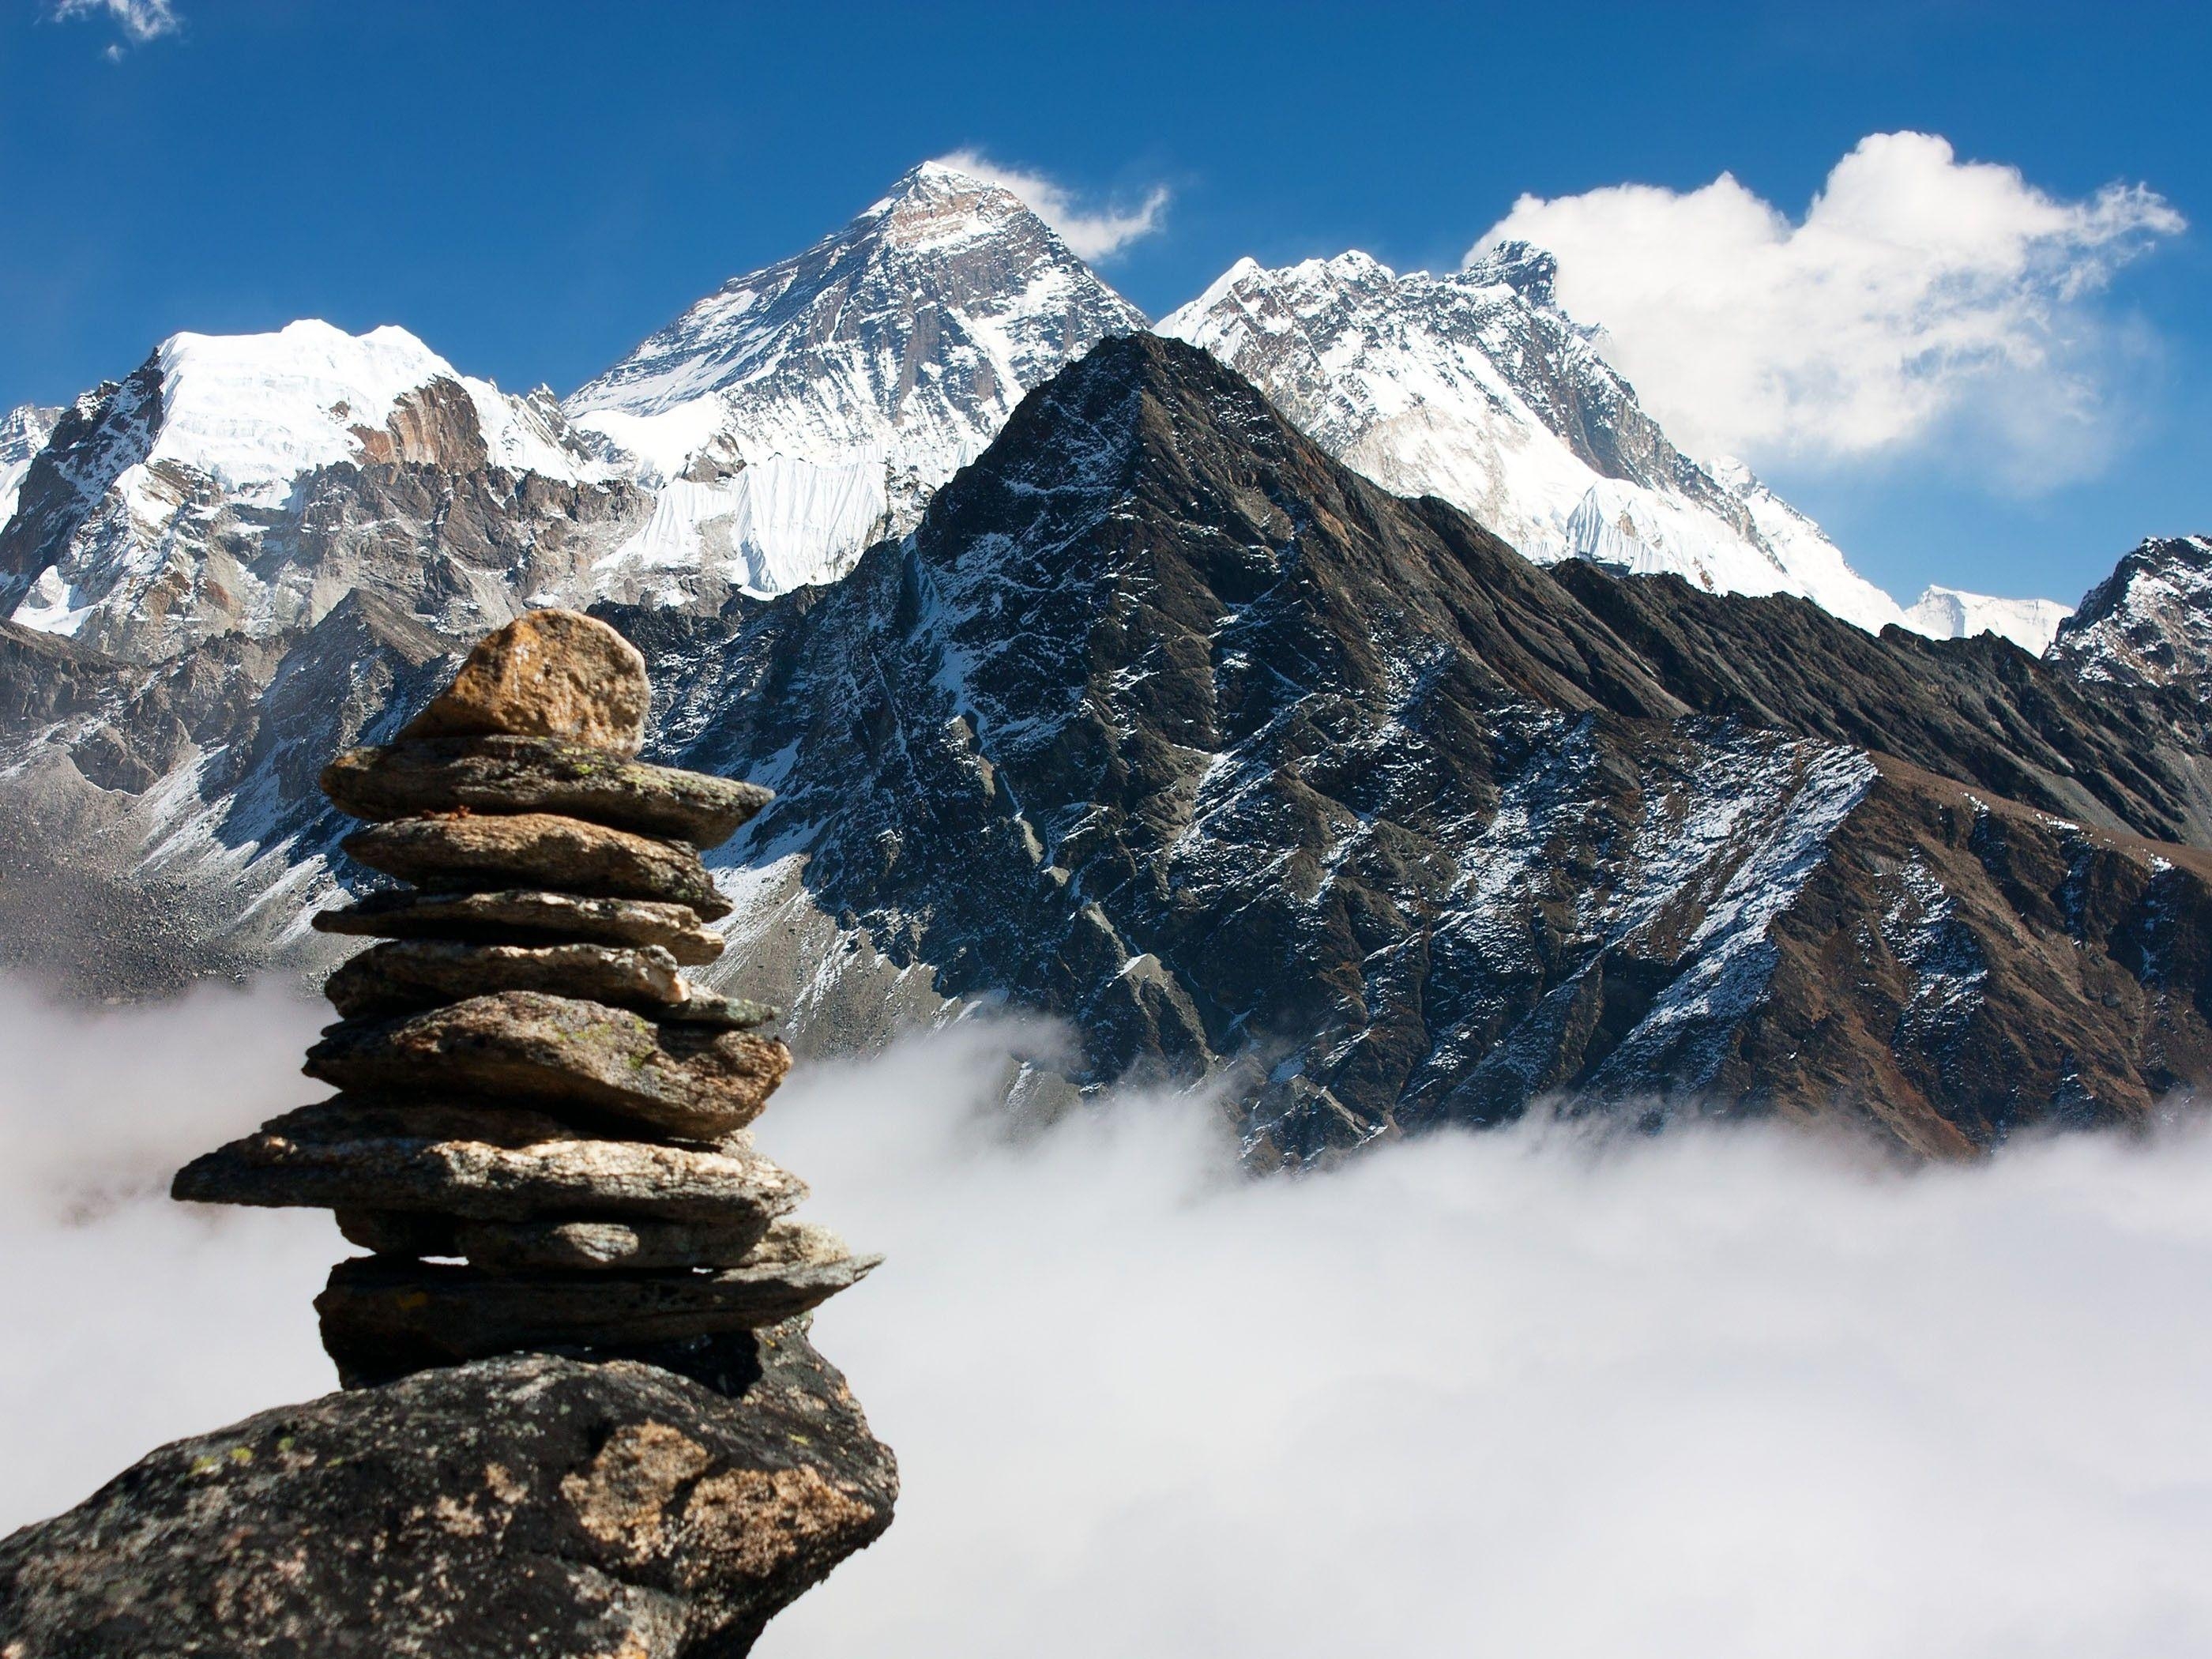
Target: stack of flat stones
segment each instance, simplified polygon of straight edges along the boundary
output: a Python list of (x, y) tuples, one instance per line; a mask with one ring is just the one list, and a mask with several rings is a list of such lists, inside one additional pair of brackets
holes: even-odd
[(714, 961), (722, 942), (705, 924), (729, 912), (698, 854), (729, 837), (770, 798), (757, 786), (638, 763), (651, 696), (641, 656), (611, 628), (569, 611), (529, 614), (480, 642), (448, 688), (389, 745), (342, 754), (323, 774), (323, 789), (344, 812), (369, 822), (343, 844), (357, 862), (410, 884), (315, 915), (318, 930), (382, 939), (336, 969), (325, 990), (341, 1018), (309, 1052), (305, 1073), (340, 1090), (192, 1163), (175, 1177), (174, 1196), (194, 1201), (331, 1208), (344, 1237), (370, 1254), (338, 1263), (318, 1303), (324, 1342), (349, 1385), (383, 1382), (425, 1367), (519, 1350), (640, 1352), (777, 1323), (814, 1307), (872, 1268), (825, 1229), (792, 1218), (805, 1184), (753, 1151), (748, 1130), (791, 1063), (772, 1009), (693, 986), (682, 970)]

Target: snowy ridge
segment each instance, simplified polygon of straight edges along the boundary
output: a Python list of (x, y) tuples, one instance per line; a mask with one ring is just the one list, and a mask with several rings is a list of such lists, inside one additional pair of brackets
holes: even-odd
[(1143, 315), (1101, 283), (1048, 228), (1009, 191), (935, 162), (915, 168), (843, 229), (793, 258), (728, 283), (566, 400), (568, 418), (665, 494), (652, 523), (592, 574), (599, 592), (641, 587), (647, 597), (682, 599), (692, 571), (761, 596), (838, 577), (871, 541), (911, 527), (931, 492), (987, 447), (1022, 397), (1106, 335), (1143, 328)]
[(597, 485), (621, 475), (570, 433), (550, 392), (519, 398), (459, 372), (409, 331), (388, 325), (356, 336), (311, 319), (267, 334), (224, 337), (182, 332), (163, 342), (136, 374), (86, 393), (53, 424), (46, 447), (20, 477), (20, 509), (0, 538), (0, 614), (33, 629), (68, 635), (131, 657), (166, 655), (210, 631), (266, 628), (278, 611), (319, 615), (345, 591), (325, 576), (301, 575), (299, 593), (280, 595), (258, 562), (264, 541), (295, 512), (301, 483), (337, 466), (393, 461), (430, 466), (456, 477), (493, 468), (573, 488)]
[(163, 342), (156, 352), (161, 382), (161, 422), (146, 462), (173, 461), (208, 476), (237, 500), (266, 507), (281, 501), (294, 478), (312, 468), (362, 459), (369, 453), (367, 434), (380, 434), (404, 395), (444, 380), (465, 391), (491, 459), (498, 465), (574, 482), (593, 465), (574, 444), (565, 445), (541, 410), (501, 393), (490, 383), (464, 376), (410, 332), (388, 325), (355, 337), (319, 320), (305, 319), (269, 334), (222, 337), (182, 332)]
[[(1674, 574), (1711, 592), (1799, 594), (1871, 632), (1892, 623), (1948, 635), (1945, 615), (1907, 611), (1854, 570), (1820, 529), (1732, 459), (1703, 466), (1675, 449), (1599, 351), (1594, 332), (1574, 325), (1553, 301), (1553, 261), (1540, 251), (1510, 243), (1457, 275), (1399, 274), (1360, 252), (1272, 270), (1243, 258), (1197, 300), (1162, 320), (1158, 331), (1200, 346), (1257, 382), (1293, 421), (1341, 459), (1398, 494), (1433, 494), (1459, 507), (1541, 563), (1577, 556), (1639, 574)], [(1976, 626), (2019, 625), (2003, 601), (1977, 601)]]
[(2079, 609), (2060, 626), (2050, 654), (2054, 662), (2081, 679), (2117, 687), (2183, 685), (2203, 697), (2212, 691), (2212, 536), (2147, 539), (2121, 560), (2112, 575), (2086, 595)]
[(1985, 633), (1996, 634), (2038, 657), (2047, 652), (2070, 609), (2053, 600), (1996, 599), (1931, 584), (1905, 613), (1905, 626), (1936, 638), (1966, 638)]
[(59, 409), (24, 404), (0, 416), (0, 529), (3, 529), (14, 514), (22, 478), (34, 456), (43, 448), (62, 412)]

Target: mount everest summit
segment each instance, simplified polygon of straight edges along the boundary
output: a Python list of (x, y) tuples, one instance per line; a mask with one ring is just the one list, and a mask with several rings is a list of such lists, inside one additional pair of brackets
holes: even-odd
[(928, 495), (990, 442), (1023, 396), (1106, 336), (1145, 328), (1144, 315), (1112, 291), (1012, 194), (939, 164), (921, 165), (845, 228), (793, 258), (731, 281), (565, 400), (568, 416), (659, 489), (654, 514), (596, 576), (602, 590), (625, 584), (642, 596), (678, 601), (707, 586), (763, 595), (839, 577), (869, 544), (912, 529)]
[(813, 249), (724, 287), (565, 401), (471, 380), (400, 329), (172, 338), (125, 378), (0, 428), (18, 500), (0, 544), (0, 932), (9, 961), (125, 988), (319, 959), (297, 901), (364, 875), (343, 862), (312, 769), (330, 750), (394, 731), (468, 638), (532, 604), (591, 605), (653, 659), (662, 753), (784, 791), (721, 869), (744, 990), (793, 1006), (805, 1042), (865, 1046), (905, 1022), (1004, 998), (1067, 1019), (1083, 1039), (1075, 1081), (1239, 1075), (1254, 1155), (1297, 1158), (1436, 1121), (1494, 1121), (1551, 1094), (1869, 1114), (1917, 1150), (1960, 1151), (2034, 1121), (2124, 1118), (2212, 1069), (2198, 984), (2207, 854), (2203, 544), (2146, 544), (2075, 617), (1934, 589), (1906, 613), (1747, 471), (1678, 452), (1552, 296), (1546, 257), (1510, 247), (1455, 277), (1401, 276), (1358, 254), (1271, 272), (1245, 262), (1154, 331), (1008, 192), (933, 164)]

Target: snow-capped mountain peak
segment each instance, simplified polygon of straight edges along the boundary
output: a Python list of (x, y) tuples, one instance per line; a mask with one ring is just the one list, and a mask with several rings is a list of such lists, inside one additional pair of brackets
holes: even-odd
[(1339, 457), (1400, 494), (1435, 494), (1468, 512), (1541, 563), (1577, 556), (1644, 574), (1671, 571), (1710, 591), (1800, 593), (1870, 629), (1903, 619), (1893, 600), (1857, 575), (1818, 529), (1737, 466), (1719, 477), (1676, 450), (1599, 350), (1596, 337), (1556, 307), (1553, 257), (1540, 248), (1510, 243), (1455, 275), (1401, 274), (1359, 251), (1272, 270), (1242, 259), (1199, 299), (1163, 320), (1158, 330), (1201, 346), (1258, 382), (1286, 413)]
[(929, 494), (994, 438), (1022, 396), (1106, 335), (1144, 327), (1144, 316), (1098, 280), (1054, 232), (1010, 191), (939, 162), (925, 162), (841, 230), (796, 256), (728, 282), (566, 400), (568, 416), (661, 490), (654, 519), (596, 574), (598, 591), (674, 599), (720, 582), (761, 595), (837, 576), (872, 540), (910, 526)]
[(557, 490), (605, 490), (619, 475), (571, 433), (549, 392), (519, 398), (462, 374), (406, 330), (386, 325), (357, 336), (312, 319), (260, 335), (177, 334), (162, 342), (134, 374), (86, 393), (60, 416), (21, 477), (18, 508), (0, 533), (0, 616), (40, 631), (73, 635), (121, 655), (161, 659), (214, 632), (265, 629), (282, 615), (319, 615), (343, 594), (333, 568), (356, 568), (349, 551), (323, 566), (328, 550), (409, 533), (416, 543), (399, 586), (419, 586), (464, 616), (507, 615), (517, 601), (433, 562), (428, 544), (447, 532), (444, 509), (418, 498), (369, 523), (319, 523), (302, 536), (301, 520), (329, 508), (327, 488), (342, 471), (397, 463), (448, 479), (501, 477), (497, 502), (470, 501), (454, 525), (498, 520), (477, 554), (500, 562), (499, 587), (529, 589), (526, 558), (536, 540), (526, 526), (538, 505), (517, 482), (535, 475)]
[(1910, 612), (1857, 573), (1820, 528), (1733, 459), (1702, 463), (1677, 450), (1601, 353), (1602, 335), (1569, 319), (1555, 301), (1556, 259), (1543, 248), (1504, 243), (1456, 274), (1399, 273), (1358, 250), (1273, 270), (1243, 258), (1198, 299), (1164, 319), (1158, 330), (1201, 346), (1257, 382), (1287, 415), (1340, 459), (1401, 495), (1434, 494), (1464, 509), (1540, 563), (1575, 556), (1638, 574), (1674, 574), (1708, 591), (1799, 594), (1869, 631), (1893, 623), (1941, 636), (1991, 629), (2039, 651), (2065, 609), (2046, 601), (1927, 600)]
[(162, 342), (155, 354), (161, 380), (161, 419), (145, 462), (173, 461), (209, 476), (237, 497), (264, 503), (281, 499), (295, 477), (313, 467), (389, 457), (394, 440), (386, 426), (402, 399), (443, 380), (465, 390), (489, 459), (512, 470), (574, 480), (588, 462), (556, 434), (528, 404), (506, 397), (491, 383), (465, 377), (406, 329), (384, 325), (356, 337), (319, 319), (302, 319), (271, 333), (227, 336), (181, 332)]
[(1974, 593), (1938, 585), (1929, 585), (1905, 612), (1905, 625), (1917, 632), (1936, 638), (1966, 638), (1986, 633), (2000, 635), (2035, 656), (2045, 654), (2070, 611), (2063, 603), (2045, 599), (2008, 599)]

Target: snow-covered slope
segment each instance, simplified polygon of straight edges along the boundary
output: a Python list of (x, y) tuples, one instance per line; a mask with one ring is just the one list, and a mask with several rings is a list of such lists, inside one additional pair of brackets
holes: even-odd
[(2194, 692), (2201, 700), (2212, 691), (2212, 535), (2148, 538), (2120, 561), (2112, 575), (2086, 595), (2079, 609), (2062, 624), (2050, 653), (2053, 664), (2080, 679), (2116, 688), (2174, 686)]
[(1904, 615), (1905, 627), (1936, 638), (1965, 638), (1984, 633), (1996, 634), (2037, 656), (2045, 653), (2070, 610), (2062, 603), (2045, 599), (2003, 599), (1931, 584)]
[(1103, 337), (1143, 328), (1144, 316), (1105, 285), (1013, 194), (938, 163), (924, 163), (843, 229), (793, 258), (729, 282), (565, 401), (570, 420), (631, 463), (660, 493), (653, 519), (592, 577), (598, 592), (678, 599), (716, 583), (763, 595), (840, 576), (871, 540), (911, 527), (931, 492), (989, 443), (1022, 396)]
[[(385, 326), (358, 336), (308, 319), (270, 334), (229, 337), (182, 333), (166, 340), (128, 380), (102, 384), (58, 416), (43, 447), (21, 475), (18, 509), (0, 534), (0, 617), (136, 659), (167, 656), (211, 632), (264, 628), (279, 617), (311, 621), (337, 602), (360, 568), (323, 558), (348, 529), (318, 507), (307, 483), (386, 463), (428, 469), (444, 478), (533, 478), (568, 489), (609, 487), (620, 475), (570, 431), (550, 392), (520, 398), (461, 374), (405, 330)], [(529, 538), (530, 505), (514, 501), (483, 507), (488, 542)], [(421, 586), (450, 592), (468, 583), (429, 557), (434, 537), (418, 537), (412, 554)], [(505, 615), (514, 602), (485, 589), (462, 613)], [(526, 590), (525, 574), (510, 558), (498, 585)]]
[(43, 447), (62, 411), (58, 409), (24, 404), (0, 416), (0, 528), (3, 528), (15, 512), (21, 480), (35, 454)]
[(1642, 575), (1670, 571), (1709, 591), (1798, 594), (1869, 630), (1892, 623), (1948, 635), (1945, 616), (1905, 613), (1890, 596), (1858, 574), (1820, 529), (1733, 460), (1702, 465), (1678, 451), (1600, 353), (1594, 331), (1577, 325), (1556, 306), (1551, 255), (1511, 243), (1457, 275), (1398, 274), (1359, 252), (1272, 270), (1243, 259), (1197, 300), (1163, 319), (1158, 331), (1200, 345), (1258, 383), (1288, 416), (1334, 454), (1395, 492), (1436, 495), (1462, 508), (1541, 563), (1573, 556)]

